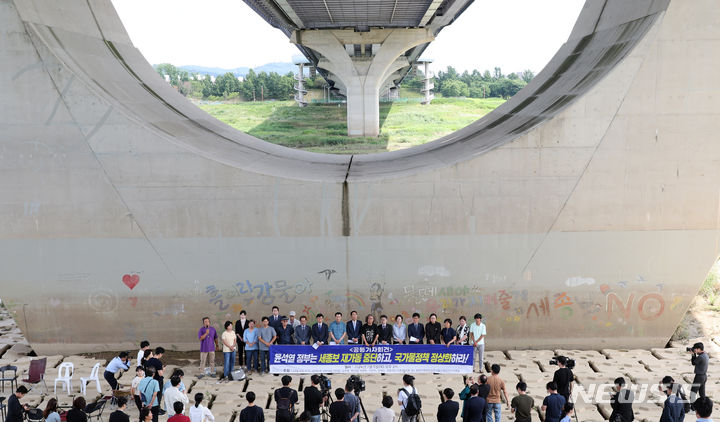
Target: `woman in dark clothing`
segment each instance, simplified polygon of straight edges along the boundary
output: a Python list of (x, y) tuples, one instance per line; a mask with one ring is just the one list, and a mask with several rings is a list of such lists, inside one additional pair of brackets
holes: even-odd
[(74, 398), (72, 407), (67, 413), (66, 418), (67, 422), (87, 422), (87, 415), (84, 410), (86, 407), (86, 403), (85, 399), (81, 396)]
[(379, 333), (377, 325), (374, 324), (374, 316), (369, 314), (366, 318), (366, 322), (361, 328), (360, 332), (362, 339), (364, 345), (369, 346), (375, 346)]

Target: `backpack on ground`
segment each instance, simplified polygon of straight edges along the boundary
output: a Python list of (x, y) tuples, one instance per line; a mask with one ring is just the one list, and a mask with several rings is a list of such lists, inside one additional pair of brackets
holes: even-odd
[(421, 399), (413, 387), (412, 393), (408, 394), (406, 389), (401, 389), (407, 397), (407, 403), (404, 408), (406, 416), (415, 416), (419, 414), (422, 406)]

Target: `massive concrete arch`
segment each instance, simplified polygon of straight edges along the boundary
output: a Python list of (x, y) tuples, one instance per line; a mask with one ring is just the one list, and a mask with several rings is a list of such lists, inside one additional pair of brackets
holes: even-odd
[(2, 295), (33, 345), (41, 353), (127, 347), (144, 338), (176, 348), (193, 347), (201, 315), (230, 320), (243, 307), (255, 316), (268, 311), (271, 304), (300, 313), (357, 309), (362, 312), (435, 312), (453, 317), (484, 312), (492, 338), (489, 347), (657, 346), (665, 344), (718, 254), (720, 155), (720, 83), (714, 73), (720, 63), (720, 12), (712, 0), (588, 0), (567, 43), (527, 88), (487, 117), (442, 139), (410, 150), (366, 156), (328, 156), (288, 150), (235, 131), (195, 108), (163, 82), (132, 45), (109, 0), (0, 0), (0, 154)]

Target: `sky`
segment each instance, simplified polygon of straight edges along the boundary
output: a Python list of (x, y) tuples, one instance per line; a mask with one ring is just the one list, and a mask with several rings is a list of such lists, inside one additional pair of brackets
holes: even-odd
[[(211, 67), (232, 68), (244, 66), (254, 67), (273, 62), (289, 62), (300, 53), (284, 34), (267, 23), (241, 0), (112, 0), (134, 44), (151, 64), (198, 65)], [(441, 31), (434, 42), (426, 49), (424, 57), (434, 59), (433, 68), (439, 70), (451, 65), (460, 71), (477, 69), (481, 71), (499, 66), (506, 73), (530, 69), (538, 73), (568, 37), (585, 0), (476, 0), (455, 22)]]

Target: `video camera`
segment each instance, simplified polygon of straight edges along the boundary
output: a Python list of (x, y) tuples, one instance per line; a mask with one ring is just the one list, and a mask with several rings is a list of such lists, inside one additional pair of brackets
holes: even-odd
[(319, 384), (321, 389), (321, 393), (324, 395), (329, 394), (332, 388), (330, 379), (324, 375), (321, 374), (317, 376), (319, 376), (320, 380)]
[(365, 381), (361, 379), (358, 375), (352, 375), (347, 379), (347, 384), (353, 385), (352, 386), (353, 390), (356, 395), (360, 392), (365, 391)]
[(564, 360), (564, 364), (568, 369), (572, 369), (574, 368), (576, 363), (574, 359), (567, 358), (563, 356), (559, 356), (561, 357), (551, 359), (549, 362), (550, 365), (558, 365), (559, 362), (563, 362)]

